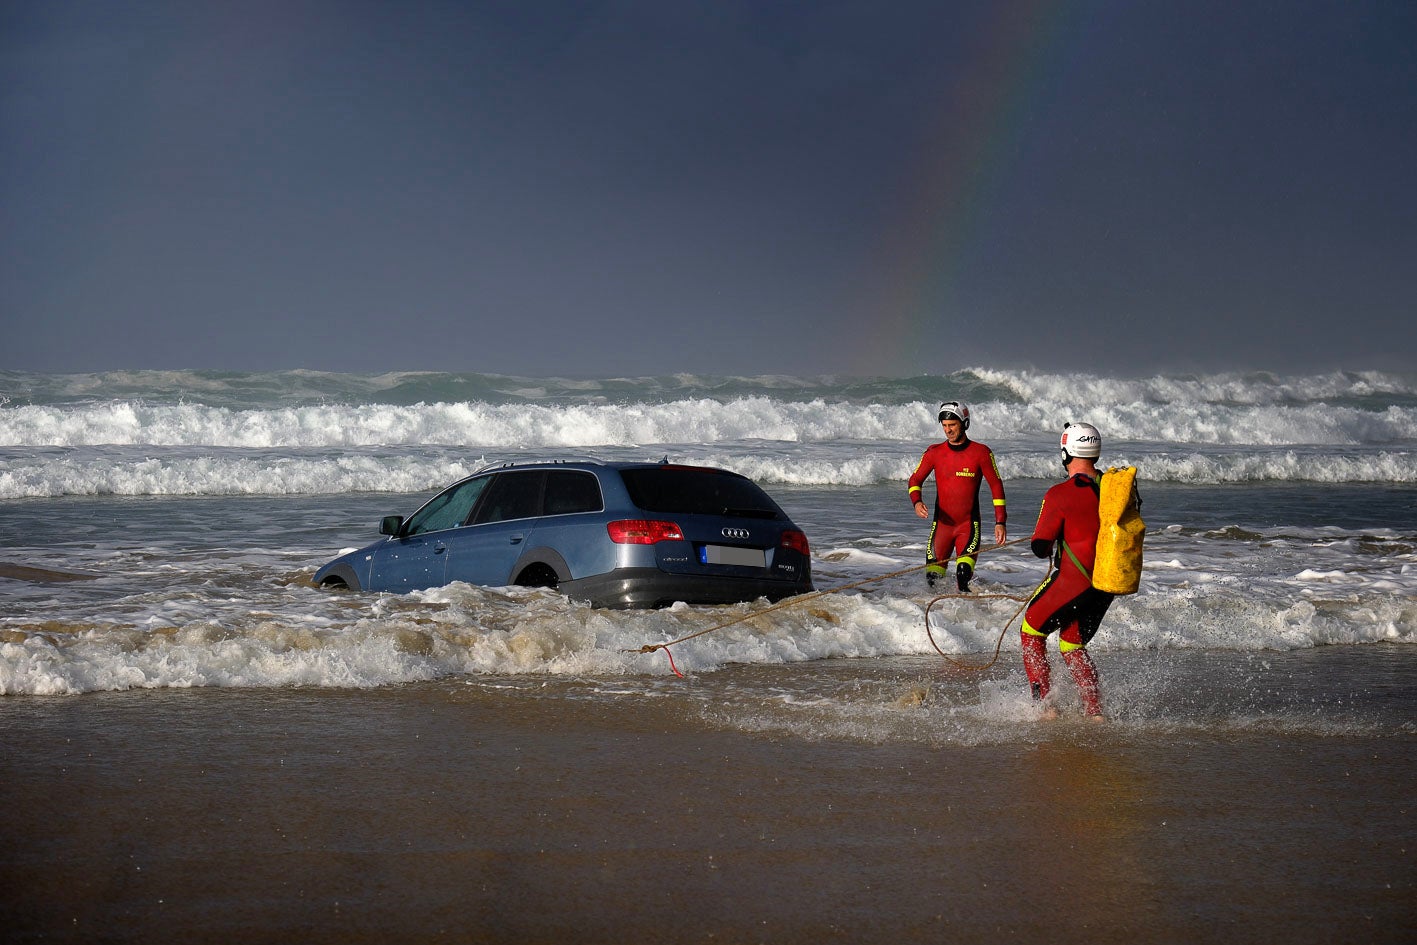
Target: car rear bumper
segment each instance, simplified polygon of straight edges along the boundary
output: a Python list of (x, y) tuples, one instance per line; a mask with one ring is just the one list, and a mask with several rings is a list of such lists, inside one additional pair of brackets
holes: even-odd
[(815, 590), (810, 580), (791, 581), (715, 576), (676, 575), (655, 569), (616, 569), (605, 574), (561, 583), (557, 589), (569, 597), (590, 602), (595, 606), (618, 609), (663, 607), (680, 601), (690, 604), (729, 604), (765, 598), (775, 601)]

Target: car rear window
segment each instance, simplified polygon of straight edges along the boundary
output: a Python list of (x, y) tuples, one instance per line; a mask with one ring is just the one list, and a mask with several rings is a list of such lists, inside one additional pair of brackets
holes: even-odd
[(784, 513), (763, 490), (747, 478), (731, 472), (692, 467), (659, 466), (650, 468), (622, 470), (622, 476), (632, 501), (643, 510), (657, 513), (702, 514), (773, 519), (785, 518)]
[(549, 515), (600, 511), (603, 507), (599, 483), (593, 474), (569, 470), (552, 470), (548, 475), (544, 505), (544, 514)]

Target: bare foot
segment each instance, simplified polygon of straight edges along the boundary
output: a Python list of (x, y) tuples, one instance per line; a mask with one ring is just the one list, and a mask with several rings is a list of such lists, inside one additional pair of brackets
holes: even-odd
[(1107, 721), (1104, 716), (1100, 714), (1092, 714), (1087, 716), (1088, 721), (1096, 723), (1103, 723)]
[(1047, 721), (1055, 720), (1059, 717), (1059, 713), (1056, 707), (1052, 705), (1045, 705), (1040, 714), (1040, 719)]

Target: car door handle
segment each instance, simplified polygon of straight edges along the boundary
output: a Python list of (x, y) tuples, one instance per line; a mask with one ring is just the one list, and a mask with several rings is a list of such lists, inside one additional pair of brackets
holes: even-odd
[(445, 552), (447, 547), (444, 543), (440, 542), (435, 545), (434, 550), (434, 554), (441, 554)]
[(517, 544), (522, 542), (524, 538), (524, 534), (513, 534), (509, 536), (509, 540), (511, 544)]

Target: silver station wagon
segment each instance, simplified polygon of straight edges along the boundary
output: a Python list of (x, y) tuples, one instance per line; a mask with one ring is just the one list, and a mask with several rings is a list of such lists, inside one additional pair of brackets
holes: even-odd
[(318, 570), (312, 580), (319, 586), (371, 591), (408, 591), (461, 581), (477, 585), (550, 587), (598, 606), (620, 608), (666, 606), (673, 603), (722, 604), (766, 598), (774, 601), (813, 590), (808, 538), (758, 485), (742, 475), (716, 468), (660, 463), (606, 463), (580, 461), (518, 464), (486, 468), (442, 490), (406, 519), (390, 515), (381, 522), (382, 540), (336, 558)]

